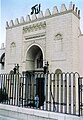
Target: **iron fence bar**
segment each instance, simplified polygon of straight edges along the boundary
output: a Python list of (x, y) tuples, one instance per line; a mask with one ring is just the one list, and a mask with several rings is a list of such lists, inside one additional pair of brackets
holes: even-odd
[(9, 103), (8, 103), (10, 106), (10, 93), (9, 82), (9, 74), (8, 76), (8, 80), (7, 78), (8, 82), (7, 85), (8, 83), (8, 95)]
[[(61, 75), (61, 101), (63, 104), (63, 83), (64, 85), (63, 80), (63, 76), (61, 72), (60, 77)], [(63, 112), (63, 106), (62, 104), (60, 110), (61, 108), (61, 112)]]
[[(6, 75), (5, 79), (6, 77), (6, 89), (8, 95), (8, 93), (7, 82), (7, 76), (9, 75), (5, 74)], [(8, 104), (8, 97), (7, 100), (6, 104)]]
[(56, 109), (55, 102), (55, 92), (56, 94), (55, 87), (55, 73), (53, 76), (53, 88), (54, 98), (53, 105), (54, 103), (53, 111), (57, 110)]
[[(25, 108), (26, 107), (28, 103), (27, 98), (28, 100), (27, 96), (28, 98), (27, 94), (28, 90), (27, 91), (28, 86), (27, 82), (28, 83), (27, 77), (26, 76), (25, 85), (25, 93), (24, 104)], [(22, 84), (21, 82), (20, 84)], [(23, 89), (23, 88), (22, 87), (22, 89)]]
[(13, 94), (14, 82), (14, 78), (12, 73), (11, 76), (11, 91), (12, 101), (12, 105), (15, 105), (13, 104), (14, 98)]
[(71, 115), (71, 75), (69, 73), (69, 112)]
[(73, 114), (77, 113), (76, 112), (76, 92), (75, 87), (76, 89), (75, 82), (75, 74), (73, 74)]
[(79, 109), (78, 116), (80, 116), (80, 78), (78, 78), (78, 93), (79, 97), (78, 95), (78, 100), (79, 106), (78, 104)]
[(67, 113), (67, 74), (65, 74), (65, 102), (66, 104), (65, 109), (65, 113)]
[[(48, 105), (48, 77), (47, 75), (47, 79), (46, 88), (46, 96), (47, 94), (46, 101), (46, 108), (47, 112), (49, 108)], [(44, 82), (44, 84), (45, 84), (45, 83)], [(43, 108), (44, 110), (44, 107)]]
[[(21, 87), (21, 91), (22, 93), (21, 94), (22, 107), (23, 107), (24, 95), (23, 95), (23, 92), (26, 88), (25, 88), (24, 79), (26, 79), (24, 74), (23, 74), (23, 80), (21, 81), (21, 86), (20, 87)], [(24, 94), (26, 94), (24, 93)], [(24, 88), (25, 88), (25, 89)], [(25, 103), (24, 104), (25, 104)]]
[[(50, 91), (52, 99), (53, 99), (53, 103), (54, 109), (53, 111), (57, 110), (56, 109), (54, 97), (51, 90), (51, 86), (50, 88)], [(51, 104), (52, 104), (52, 103), (51, 102)]]
[[(51, 111), (51, 96), (50, 94), (49, 105), (49, 111)], [(50, 86), (49, 84), (51, 90), (51, 79), (50, 81)]]
[(14, 94), (15, 100), (14, 101), (14, 105), (16, 105), (16, 80), (14, 75)]
[[(34, 97), (36, 96), (34, 92), (34, 84), (35, 80), (34, 73), (32, 75), (33, 80), (32, 87), (33, 101), (33, 105), (34, 104), (33, 108), (35, 108)], [(37, 107), (36, 108), (37, 110)]]
[[(31, 81), (31, 77), (32, 77), (30, 73), (30, 102), (32, 102), (31, 97), (31, 89), (32, 91), (31, 87), (32, 87)], [(31, 108), (31, 103), (30, 106)]]
[(10, 90), (10, 103), (12, 106), (12, 101), (11, 90), (11, 81), (12, 83), (11, 78), (11, 74), (9, 79), (10, 81), (10, 86), (9, 84)]
[(20, 86), (20, 77), (19, 73), (17, 73), (18, 85), (18, 106), (20, 106), (19, 98), (19, 94)]
[(81, 104), (81, 108), (80, 106), (81, 110), (80, 108), (81, 112), (81, 116), (82, 114), (82, 101), (83, 103), (82, 98), (82, 91), (83, 93), (82, 86), (82, 78), (80, 78), (80, 86), (81, 98), (80, 97), (81, 101), (80, 100)]
[[(57, 86), (57, 102), (59, 102), (59, 83), (58, 76), (56, 76), (56, 78), (57, 84), (56, 82)], [(57, 112), (59, 112), (59, 105), (57, 105)]]
[(27, 98), (26, 93), (26, 88), (27, 90), (26, 81), (27, 83), (26, 75), (27, 74), (23, 73), (23, 77), (21, 82), (22, 92), (22, 108), (26, 103), (26, 98), (27, 100), (26, 96)]
[(15, 101), (14, 94), (14, 75), (12, 74), (11, 78), (12, 76), (11, 80), (12, 78), (11, 82), (12, 80), (12, 88), (11, 86), (12, 91), (11, 89), (12, 95), (12, 103), (14, 106), (14, 99)]

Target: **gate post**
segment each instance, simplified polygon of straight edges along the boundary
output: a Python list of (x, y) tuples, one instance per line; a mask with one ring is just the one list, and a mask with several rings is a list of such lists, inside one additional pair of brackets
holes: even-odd
[(48, 76), (48, 71), (49, 73), (48, 69), (48, 65), (49, 67), (48, 60), (45, 64), (44, 69), (45, 81), (45, 89), (44, 87), (45, 90), (44, 92), (45, 96), (44, 107), (46, 110), (46, 87)]
[(26, 94), (25, 96), (26, 92), (26, 89), (25, 91), (26, 87), (26, 74), (27, 73), (23, 72), (23, 87), (22, 85), (23, 89), (23, 93), (21, 94), (23, 94), (22, 99), (22, 106), (24, 106), (26, 101)]

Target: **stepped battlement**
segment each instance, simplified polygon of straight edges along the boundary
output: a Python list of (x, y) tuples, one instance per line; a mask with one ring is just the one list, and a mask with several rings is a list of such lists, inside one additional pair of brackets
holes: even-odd
[(41, 10), (38, 15), (34, 14), (30, 16), (31, 15), (27, 15), (25, 19), (23, 16), (19, 19), (17, 18), (14, 20), (16, 21), (10, 20), (10, 22), (7, 21), (6, 24), (6, 29), (16, 26), (21, 25), (32, 22), (33, 21), (39, 19), (37, 20), (42, 19), (49, 17), (56, 16), (54, 15), (58, 16), (57, 15), (65, 14), (69, 12), (73, 12), (79, 19), (80, 17), (80, 10), (78, 10), (77, 6), (76, 8), (74, 3), (73, 5), (71, 1), (67, 10), (67, 8), (64, 3), (63, 5), (62, 3), (60, 10), (60, 12), (57, 7), (58, 6), (54, 6), (53, 10), (51, 13), (49, 9), (46, 9), (45, 14), (45, 16)]

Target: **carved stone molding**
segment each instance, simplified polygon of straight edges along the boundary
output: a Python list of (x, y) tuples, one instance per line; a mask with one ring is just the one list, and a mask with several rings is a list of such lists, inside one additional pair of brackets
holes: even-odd
[(27, 36), (25, 37), (25, 41), (28, 40), (28, 41), (31, 40), (36, 39), (40, 39), (45, 37), (45, 33), (40, 33), (42, 34), (38, 34)]
[(33, 32), (39, 30), (47, 28), (46, 27), (46, 22), (44, 22), (46, 21), (42, 22), (31, 25), (23, 27), (23, 34), (27, 33), (28, 32)]

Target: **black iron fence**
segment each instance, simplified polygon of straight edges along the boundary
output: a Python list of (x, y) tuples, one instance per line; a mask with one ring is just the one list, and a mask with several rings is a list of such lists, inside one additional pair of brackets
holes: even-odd
[(31, 108), (43, 110), (56, 112), (69, 114), (78, 115), (78, 116), (82, 115), (83, 111), (83, 78), (80, 77), (78, 73), (60, 73), (56, 74), (52, 73), (51, 74), (37, 73), (23, 73), (22, 75), (20, 74), (0, 74), (0, 101), (1, 103), (10, 105), (26, 107)]

